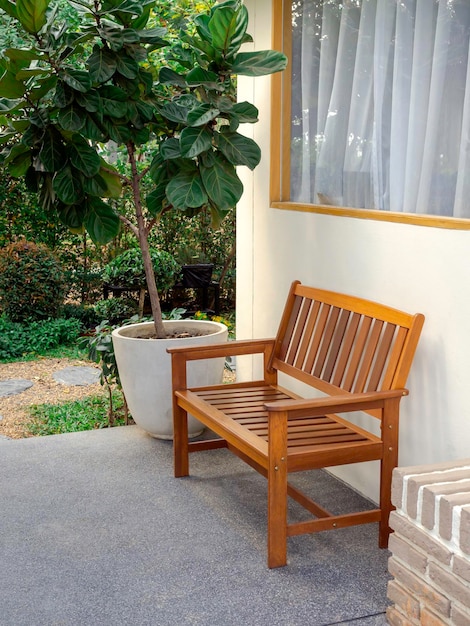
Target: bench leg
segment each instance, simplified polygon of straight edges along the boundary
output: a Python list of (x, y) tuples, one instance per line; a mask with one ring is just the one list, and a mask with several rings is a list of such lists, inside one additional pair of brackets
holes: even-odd
[(173, 416), (174, 430), (173, 441), (174, 463), (174, 473), (175, 477), (181, 477), (189, 475), (188, 431), (188, 419), (187, 412), (179, 406), (174, 399)]
[(269, 455), (268, 480), (268, 568), (284, 567), (287, 563), (287, 414), (279, 412), (269, 414), (269, 431), (268, 435)]
[(391, 530), (389, 526), (389, 517), (391, 512), (394, 508), (391, 503), (391, 493), (392, 475), (393, 469), (398, 465), (398, 426), (399, 406), (400, 398), (386, 401), (384, 409), (382, 438), (384, 447), (383, 457), (381, 462), (380, 491), (380, 497), (381, 519), (379, 526), (379, 548), (387, 548)]

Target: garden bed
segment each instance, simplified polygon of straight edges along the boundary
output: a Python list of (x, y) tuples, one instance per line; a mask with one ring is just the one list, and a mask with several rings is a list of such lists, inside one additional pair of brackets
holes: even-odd
[(13, 379), (27, 379), (33, 381), (33, 386), (19, 394), (7, 397), (0, 397), (0, 435), (6, 436), (15, 439), (31, 436), (27, 430), (26, 425), (31, 419), (28, 409), (31, 405), (46, 403), (55, 404), (83, 398), (87, 396), (104, 393), (102, 386), (98, 383), (85, 386), (79, 386), (65, 385), (54, 380), (53, 373), (66, 367), (73, 366), (90, 366), (89, 361), (66, 359), (41, 359), (35, 360), (0, 364), (0, 380)]

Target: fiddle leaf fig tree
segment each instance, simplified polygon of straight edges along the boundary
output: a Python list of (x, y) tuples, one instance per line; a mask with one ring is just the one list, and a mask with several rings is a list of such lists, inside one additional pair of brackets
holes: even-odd
[[(5, 49), (0, 59), (0, 141), (2, 166), (14, 177), (24, 177), (28, 189), (39, 194), (45, 208), (74, 231), (87, 231), (94, 242), (101, 245), (114, 238), (123, 224), (138, 237), (157, 336), (165, 336), (148, 243), (148, 234), (164, 211), (179, 210), (191, 215), (209, 207), (215, 223), (219, 223), (240, 198), (243, 188), (235, 167), (242, 165), (254, 169), (261, 158), (257, 143), (237, 131), (240, 124), (257, 122), (258, 109), (248, 102), (236, 102), (235, 75), (260, 76), (283, 70), (287, 59), (277, 51), (240, 52), (241, 45), (252, 40), (247, 33), (248, 13), (241, 0), (226, 0), (190, 20), (175, 40), (167, 41), (165, 30), (159, 26), (159, 0), (69, 0), (80, 13), (80, 26), (72, 30), (57, 19), (57, 7), (49, 0), (0, 0), (0, 11), (17, 21), (26, 47)], [(132, 190), (133, 218), (115, 208), (125, 188)], [(125, 151), (128, 173), (116, 170), (112, 163), (116, 150)]]

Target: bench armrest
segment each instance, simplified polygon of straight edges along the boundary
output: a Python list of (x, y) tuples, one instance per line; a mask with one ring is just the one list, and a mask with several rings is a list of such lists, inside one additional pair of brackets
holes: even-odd
[(372, 392), (344, 394), (311, 399), (303, 399), (281, 400), (264, 404), (265, 408), (270, 412), (287, 412), (291, 418), (308, 416), (313, 417), (325, 415), (325, 413), (347, 412), (364, 410), (379, 409), (384, 406), (385, 401), (408, 395), (408, 389), (397, 389), (380, 392)]
[(231, 341), (203, 346), (185, 346), (167, 348), (168, 353), (182, 358), (187, 361), (230, 356), (245, 355), (261, 353), (274, 346), (274, 338), (268, 339), (244, 340)]

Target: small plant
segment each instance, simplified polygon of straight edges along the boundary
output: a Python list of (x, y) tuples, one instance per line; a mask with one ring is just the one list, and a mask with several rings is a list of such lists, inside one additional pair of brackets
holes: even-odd
[(174, 308), (170, 311), (162, 313), (163, 319), (168, 320), (182, 320), (186, 312), (186, 309), (177, 307), (175, 308)]
[(65, 319), (61, 318), (37, 321), (26, 323), (12, 322), (4, 316), (0, 318), (0, 360), (7, 361), (22, 358), (28, 355), (46, 355), (50, 351), (60, 346), (71, 345), (77, 341), (81, 331), (81, 325), (78, 319)]
[(112, 324), (118, 323), (124, 319), (128, 318), (137, 313), (138, 306), (137, 302), (129, 298), (120, 297), (118, 298), (111, 298), (99, 301), (93, 306), (95, 317), (99, 320), (108, 320)]
[(193, 316), (193, 319), (198, 320), (208, 320), (224, 324), (228, 329), (230, 338), (233, 338), (235, 333), (235, 325), (232, 319), (229, 318), (229, 317), (217, 315), (209, 315), (205, 312), (200, 311), (196, 311)]
[(43, 245), (22, 240), (6, 246), (0, 250), (0, 301), (3, 312), (11, 321), (20, 322), (27, 320), (38, 320), (57, 317), (63, 302), (65, 294), (65, 285), (62, 267), (54, 255), (47, 247)]
[[(93, 335), (87, 337), (83, 337), (79, 342), (79, 346), (86, 351), (90, 360), (99, 364), (101, 368), (100, 383), (106, 387), (108, 395), (108, 420), (111, 427), (115, 424), (115, 408), (113, 398), (113, 385), (117, 388), (121, 394), (123, 403), (126, 420), (126, 425), (128, 422), (128, 414), (127, 403), (122, 388), (116, 361), (115, 356), (111, 333), (118, 325), (113, 325), (106, 319), (101, 322), (95, 329)], [(141, 321), (136, 315), (126, 322), (126, 323)]]
[(105, 396), (92, 396), (79, 400), (56, 405), (47, 404), (33, 405), (30, 409), (30, 413), (33, 419), (27, 428), (31, 435), (41, 436), (104, 428), (111, 426), (124, 425), (127, 421), (126, 407), (120, 394), (114, 393), (111, 398), (113, 407), (113, 422), (109, 422), (110, 399)]

